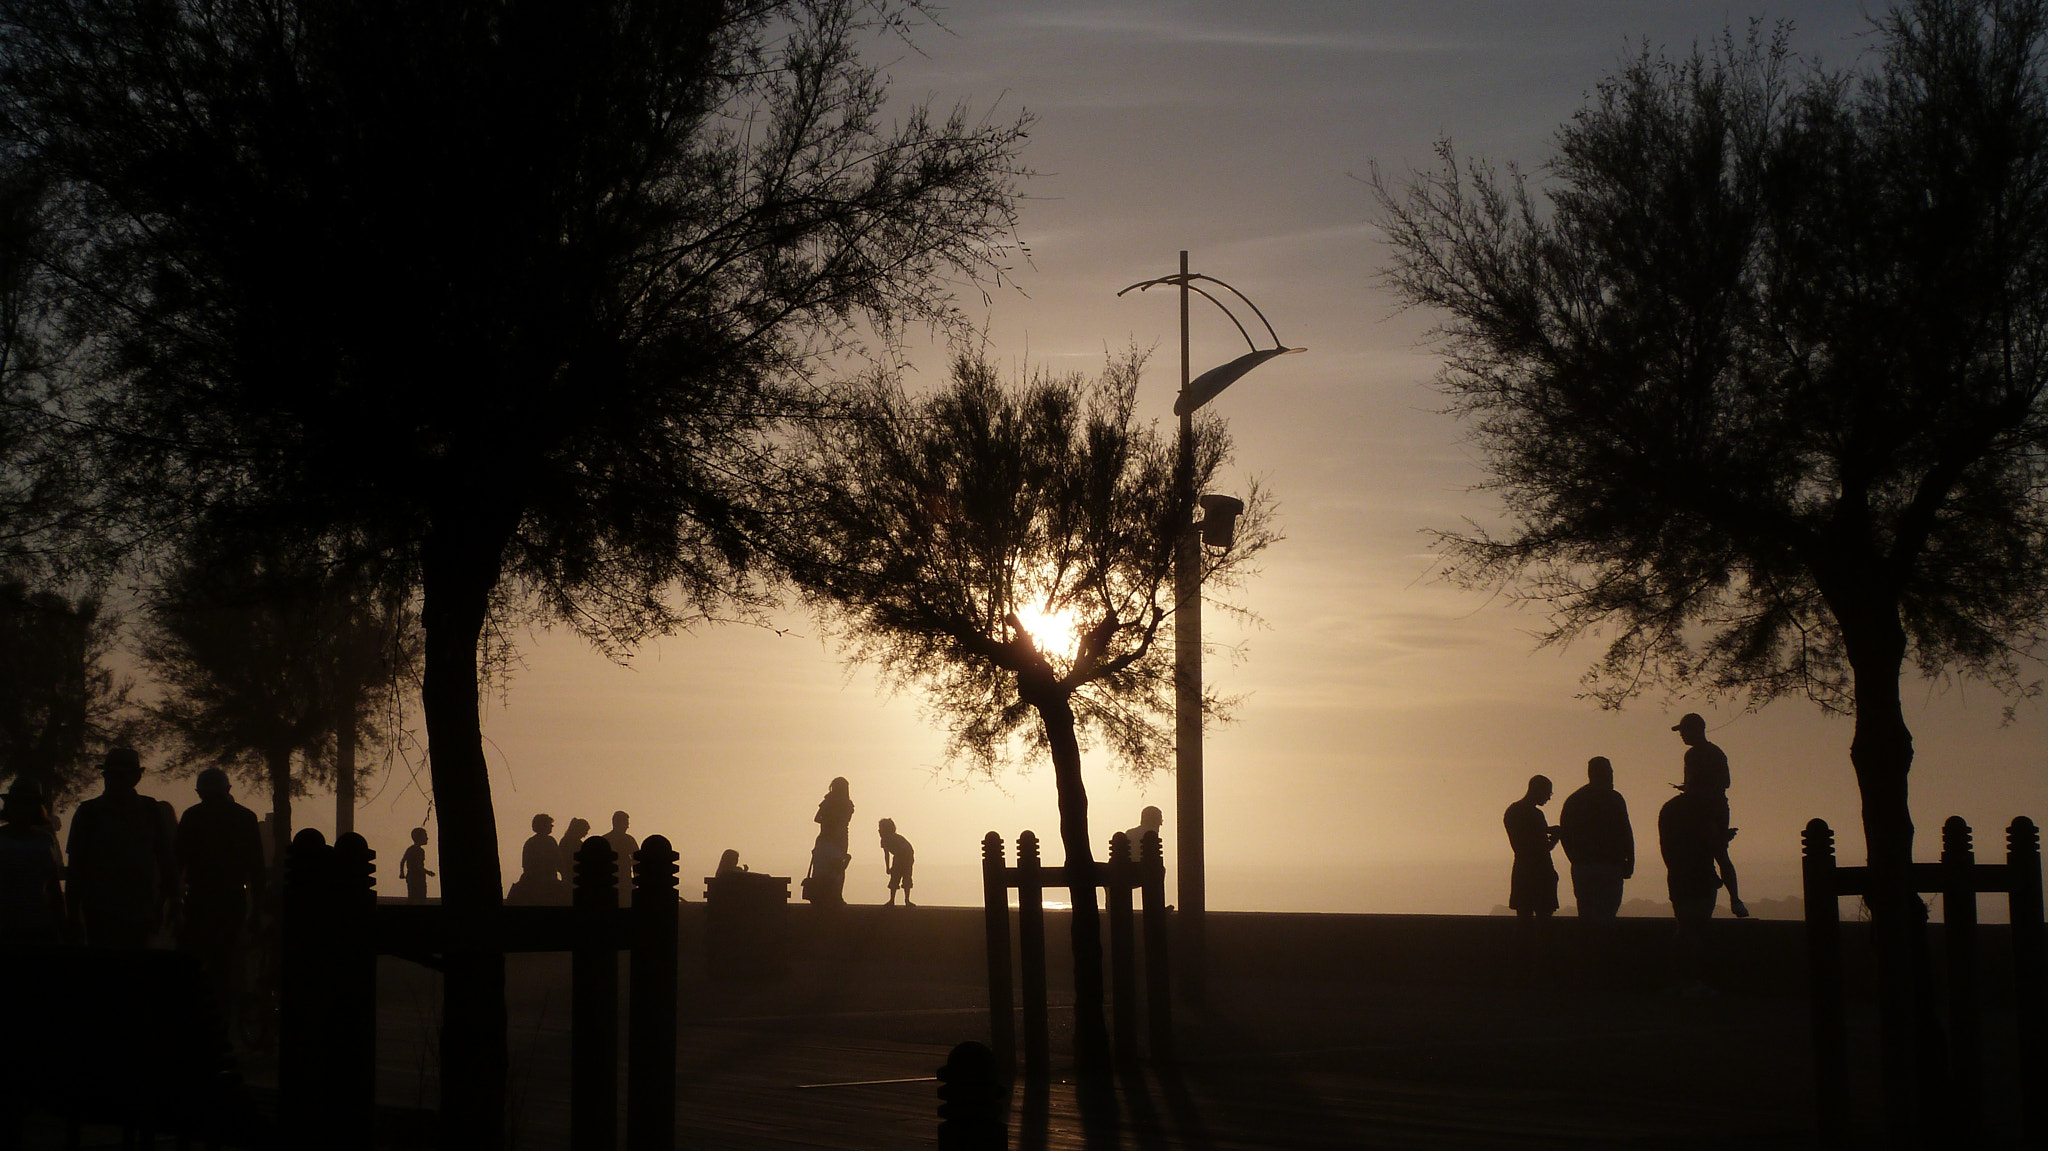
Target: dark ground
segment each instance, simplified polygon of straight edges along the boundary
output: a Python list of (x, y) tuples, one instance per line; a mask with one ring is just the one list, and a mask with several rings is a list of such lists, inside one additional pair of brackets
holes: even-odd
[[(1668, 921), (1622, 920), (1596, 965), (1571, 921), (1560, 921), (1550, 969), (1525, 980), (1517, 963), (1515, 920), (1485, 917), (1212, 914), (1213, 973), (1207, 1010), (1177, 1007), (1178, 1063), (1125, 1074), (1118, 1130), (1089, 1136), (1076, 1120), (1071, 1088), (1055, 1081), (1045, 1101), (1020, 1100), (1010, 1125), (1017, 1148), (1534, 1148), (1538, 1147), (1807, 1148), (1814, 1140), (1801, 924), (1716, 921), (1723, 973), (1714, 996), (1671, 995), (1662, 987)], [(934, 1148), (935, 1082), (817, 1085), (930, 1077), (955, 1042), (989, 1037), (979, 910), (848, 907), (835, 921), (791, 907), (786, 979), (734, 984), (706, 979), (700, 903), (685, 905), (678, 1064), (680, 1145), (697, 1149)], [(510, 957), (513, 1127), (520, 1149), (567, 1146), (569, 963), (566, 954)], [(379, 967), (379, 1093), (386, 1147), (430, 1145), (438, 976), (390, 957)], [(2012, 1130), (2018, 1098), (2009, 1076), (2012, 1025), (1998, 972), (1987, 971), (1990, 1118), (1996, 1131)], [(1851, 1003), (1859, 1112), (1874, 1111), (1873, 1027), (1866, 1008)], [(1068, 1004), (1063, 916), (1048, 915), (1054, 1005)], [(1054, 1079), (1066, 1073), (1067, 1014), (1054, 1010)], [(86, 1145), (117, 1145), (111, 1131), (89, 1131)], [(248, 1078), (260, 1087), (271, 1072), (251, 1065)]]

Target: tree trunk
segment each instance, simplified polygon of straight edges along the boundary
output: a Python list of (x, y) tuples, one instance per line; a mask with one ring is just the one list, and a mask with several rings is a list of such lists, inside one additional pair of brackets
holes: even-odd
[(1931, 1017), (1932, 989), (1927, 953), (1925, 904), (1914, 891), (1910, 874), (1915, 832), (1908, 796), (1908, 777), (1914, 754), (1912, 735), (1904, 720), (1899, 682), (1907, 641), (1895, 607), (1888, 605), (1839, 618), (1854, 677), (1855, 726), (1850, 756), (1858, 779), (1872, 888), (1868, 896), (1878, 968), (1883, 1090), (1888, 1133), (1893, 1146), (1918, 1146), (1920, 1129), (1940, 1120), (1931, 1104), (1939, 1100), (1943, 1075), (1938, 1023)]
[(336, 729), (336, 839), (354, 831), (353, 818), (356, 801), (356, 735), (357, 713), (355, 702), (357, 691), (356, 685), (344, 685), (345, 700), (339, 724)]
[(1088, 814), (1088, 804), (1073, 713), (1065, 697), (1036, 701), (1053, 759), (1071, 903), (1071, 944), (1074, 968), (1076, 1063), (1085, 1106), (1113, 1099), (1109, 1036), (1105, 1015), (1101, 933)]
[(291, 748), (272, 748), (265, 753), (266, 769), (270, 786), (273, 818), (272, 843), (274, 849), (273, 870), (280, 873), (285, 865), (292, 833), (291, 776)]
[(424, 675), (422, 697), (440, 841), (442, 906), (447, 932), (441, 1078), (441, 1130), (459, 1134), (462, 1146), (491, 1151), (504, 1147), (507, 1053), (504, 962), (497, 927), (503, 892), (494, 810), (480, 732), (478, 650), (492, 591), (499, 577), (504, 534), (494, 540), (458, 514), (428, 540), (423, 557)]

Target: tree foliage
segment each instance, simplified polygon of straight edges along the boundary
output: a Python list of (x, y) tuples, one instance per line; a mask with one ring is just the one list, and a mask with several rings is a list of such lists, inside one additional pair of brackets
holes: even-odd
[(1960, 669), (2015, 688), (2048, 606), (2042, 493), (2044, 261), (2048, 256), (2048, 126), (2041, 102), (2038, 19), (2028, 5), (1925, 5), (1890, 22), (1884, 66), (1875, 76), (1795, 75), (1781, 42), (1733, 44), (1679, 61), (1645, 57), (1599, 87), (1593, 104), (1560, 132), (1547, 196), (1443, 150), (1444, 166), (1381, 202), (1396, 250), (1391, 279), (1410, 300), (1448, 312), (1446, 388), (1471, 423), (1514, 528), (1447, 537), (1456, 576), (1482, 584), (1510, 577), (1557, 611), (1551, 642), (1610, 626), (1616, 634), (1589, 687), (1611, 705), (1656, 682), (1744, 694), (1755, 704), (1795, 691), (1832, 710), (1853, 711), (1851, 656), (1840, 617), (1865, 597), (1893, 606), (1923, 672)]
[(46, 591), (32, 591), (23, 582), (0, 583), (0, 780), (24, 775), (40, 782), (53, 810), (93, 782), (94, 758), (108, 746), (133, 738), (135, 718), (128, 701), (129, 685), (107, 662), (118, 641), (119, 620), (93, 596), (70, 597)]
[[(1045, 735), (1019, 677), (1044, 662), (1054, 687), (1070, 701), (1081, 738), (1099, 738), (1116, 765), (1141, 777), (1170, 762), (1173, 680), (1170, 662), (1150, 657), (1170, 634), (1174, 524), (1193, 520), (1173, 495), (1174, 448), (1136, 416), (1136, 390), (1142, 356), (1112, 361), (1100, 381), (1040, 374), (1009, 388), (985, 361), (957, 360), (949, 386), (930, 396), (912, 398), (890, 384), (871, 389), (858, 422), (818, 426), (810, 440), (820, 484), (806, 513), (792, 520), (814, 537), (810, 565), (799, 569), (845, 641), (848, 657), (877, 666), (898, 685), (917, 686), (948, 725), (953, 752), (985, 770), (1007, 758), (1016, 737), (1043, 752)], [(1266, 505), (1257, 500), (1241, 522), (1238, 546), (1204, 558), (1212, 587), (1230, 587), (1270, 539)], [(1221, 421), (1198, 423), (1196, 484), (1207, 485), (1229, 453)], [(1030, 633), (1047, 620), (1057, 620), (1077, 641), (1069, 651)]]
[(162, 693), (150, 710), (154, 728), (173, 748), (172, 766), (188, 770), (220, 765), (262, 787), (271, 798), (279, 861), (292, 835), (292, 798), (337, 781), (336, 744), (386, 744), (398, 738), (402, 692), (415, 687), (420, 648), (415, 617), (399, 592), (352, 572), (333, 570), (320, 556), (275, 549), (260, 553), (198, 540), (188, 546), (186, 558), (163, 579), (146, 608), (138, 652)]
[(1387, 278), (1408, 301), (1443, 312), (1444, 386), (1479, 442), (1508, 526), (1444, 536), (1453, 576), (1478, 584), (1508, 583), (1553, 611), (1553, 643), (1605, 628), (1612, 639), (1588, 686), (1610, 706), (1654, 684), (1745, 696), (1753, 706), (1792, 692), (1856, 717), (1851, 756), (1859, 780), (1885, 968), (1889, 1097), (1911, 1099), (1901, 1075), (1909, 1044), (1912, 925), (1925, 918), (1905, 879), (1914, 841), (1906, 778), (1914, 756), (1898, 684), (1908, 659), (1925, 675), (1973, 675), (2023, 695), (2048, 615), (2048, 15), (2040, 0), (1913, 0), (1882, 16), (1873, 65), (1849, 74), (1803, 66), (1759, 30), (1676, 60), (1645, 54), (1600, 85), (1588, 106), (1560, 130), (1544, 183), (1459, 161), (1446, 143), (1440, 167), (1397, 189), (1375, 180), (1394, 259)]
[[(132, 545), (167, 547), (200, 519), (234, 535), (321, 541), (345, 561), (382, 564), (418, 591), (427, 632), (422, 694), (440, 829), (444, 907), (483, 939), (502, 894), (495, 823), (477, 716), (478, 646), (489, 616), (538, 608), (612, 648), (760, 595), (746, 575), (769, 426), (813, 410), (812, 377), (837, 356), (894, 340), (909, 324), (954, 322), (946, 282), (1002, 276), (1024, 126), (910, 105), (890, 114), (884, 77), (857, 54), (867, 37), (905, 29), (922, 8), (880, 0), (743, 0), (699, 5), (639, 0), (0, 0), (0, 139), (50, 190), (50, 217), (68, 237), (56, 310), (98, 398), (85, 407), (102, 507)], [(503, 961), (483, 949), (449, 958), (444, 1119), (486, 1147), (502, 1143)]]

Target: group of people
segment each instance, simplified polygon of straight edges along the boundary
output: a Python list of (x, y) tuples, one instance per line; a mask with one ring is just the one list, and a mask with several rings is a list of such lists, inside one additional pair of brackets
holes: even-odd
[[(836, 776), (830, 783), (813, 819), (820, 826), (811, 851), (809, 870), (801, 885), (804, 898), (812, 903), (830, 905), (844, 905), (844, 888), (847, 871), (851, 864), (850, 829), (854, 809), (848, 779)], [(898, 832), (894, 819), (884, 818), (877, 823), (885, 872), (889, 875), (888, 905), (893, 906), (900, 890), (906, 907), (911, 907), (915, 856), (913, 845)]]
[[(505, 897), (507, 904), (534, 905), (565, 905), (569, 903), (576, 858), (591, 830), (590, 822), (579, 817), (571, 818), (558, 843), (553, 834), (554, 820), (548, 813), (536, 814), (531, 821), (532, 834), (522, 848), (522, 873), (509, 889)], [(612, 830), (602, 836), (619, 860), (622, 901), (630, 902), (630, 871), (633, 854), (639, 850), (639, 842), (630, 832), (630, 814), (623, 810), (612, 813)], [(416, 903), (424, 898), (424, 880), (415, 897), (409, 886), (408, 896)]]
[[(533, 816), (532, 834), (522, 848), (522, 871), (505, 896), (508, 904), (568, 904), (576, 856), (590, 830), (589, 822), (572, 818), (559, 842), (553, 836), (553, 816), (544, 813)], [(809, 870), (802, 884), (803, 898), (815, 903), (843, 905), (846, 873), (851, 862), (850, 829), (854, 808), (847, 778), (833, 778), (813, 820), (820, 826), (811, 853)], [(877, 824), (884, 866), (889, 882), (889, 905), (894, 905), (899, 891), (906, 907), (912, 906), (915, 848), (886, 817)], [(629, 833), (630, 817), (624, 810), (613, 814), (613, 830), (604, 835), (621, 862), (621, 899), (630, 901), (630, 884), (623, 881), (639, 842)], [(411, 851), (401, 865), (401, 874), (408, 876), (409, 896), (416, 902), (424, 899), (424, 880), (412, 888), (410, 876), (424, 867), (423, 853), (416, 865)], [(747, 871), (736, 850), (727, 849), (720, 858), (715, 875)], [(423, 832), (415, 831), (416, 843), (423, 843)]]
[(244, 929), (263, 906), (269, 874), (259, 817), (233, 799), (229, 777), (220, 769), (203, 770), (196, 779), (198, 801), (178, 816), (170, 804), (138, 792), (143, 770), (138, 752), (121, 746), (107, 752), (101, 764), (103, 791), (76, 808), (62, 852), (45, 790), (35, 779), (22, 775), (13, 782), (0, 809), (0, 938), (33, 945), (78, 942), (97, 947), (141, 949), (167, 934), (198, 958), (220, 1007), (233, 1012), (241, 973)]
[[(1635, 872), (1635, 843), (1625, 800), (1615, 788), (1613, 766), (1607, 758), (1595, 756), (1588, 763), (1588, 782), (1565, 800), (1558, 825), (1550, 825), (1541, 809), (1553, 796), (1553, 783), (1543, 774), (1531, 777), (1526, 794), (1508, 807), (1503, 820), (1514, 855), (1509, 906), (1522, 918), (1549, 918), (1558, 908), (1558, 874), (1552, 861), (1551, 850), (1561, 843), (1569, 861), (1579, 917), (1588, 920), (1613, 920), (1621, 904), (1624, 884)], [(1738, 918), (1748, 917), (1728, 848), (1737, 831), (1731, 825), (1727, 792), (1731, 784), (1729, 761), (1721, 748), (1707, 739), (1704, 717), (1689, 712), (1672, 728), (1686, 745), (1678, 793), (1663, 805), (1658, 816), (1659, 847), (1667, 869), (1667, 888), (1685, 954), (1696, 952), (1696, 937), (1713, 915), (1721, 888), (1727, 888), (1731, 913)]]

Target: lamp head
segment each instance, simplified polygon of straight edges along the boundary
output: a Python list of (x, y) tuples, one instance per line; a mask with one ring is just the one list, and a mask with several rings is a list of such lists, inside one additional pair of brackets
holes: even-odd
[(1234, 544), (1236, 519), (1244, 512), (1244, 501), (1231, 496), (1218, 494), (1206, 494), (1199, 497), (1198, 502), (1204, 514), (1200, 524), (1204, 545), (1226, 550)]

